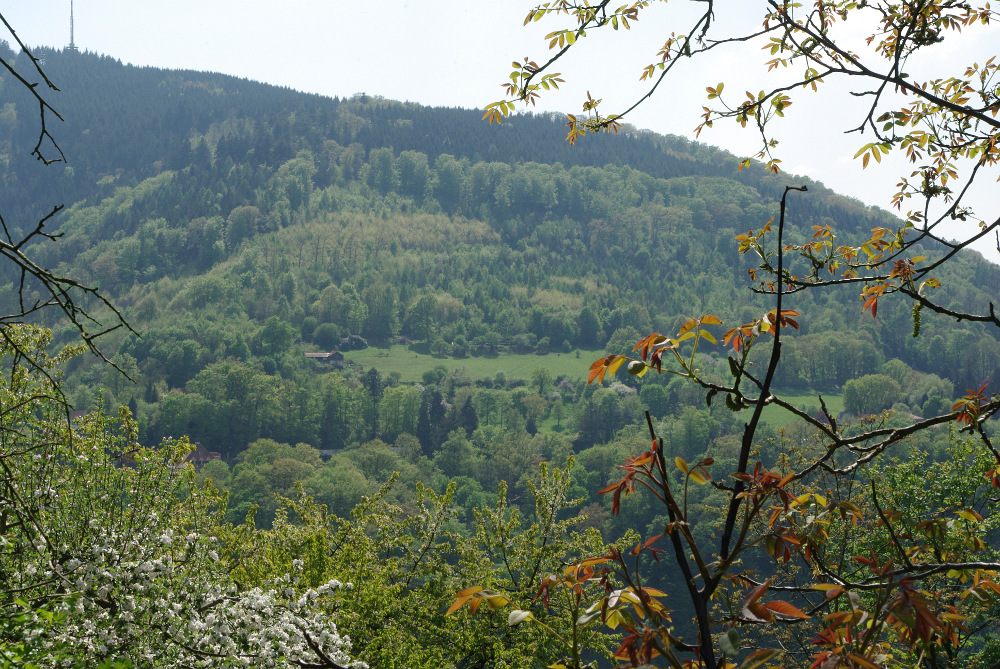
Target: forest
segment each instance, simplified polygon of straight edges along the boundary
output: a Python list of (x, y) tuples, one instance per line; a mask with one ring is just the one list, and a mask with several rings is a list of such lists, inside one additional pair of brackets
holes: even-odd
[[(367, 95), (332, 100), (218, 74), (136, 67), (90, 53), (38, 49), (66, 114), (54, 132), (67, 161), (44, 165), (27, 151), (38, 135), (36, 100), (6, 75), (2, 81), (0, 198), (7, 240), (22, 238), (57, 204), (46, 235), (23, 246), (34, 262), (101, 291), (73, 295), (98, 322), (117, 309), (128, 324), (101, 335), (97, 356), (58, 310), (43, 310), (3, 329), (2, 466), (0, 545), (0, 666), (584, 667), (614, 662), (662, 666), (626, 650), (629, 622), (596, 627), (632, 607), (637, 618), (671, 621), (656, 655), (673, 667), (672, 648), (696, 653), (686, 666), (737, 667), (703, 657), (697, 605), (672, 599), (670, 619), (631, 578), (643, 567), (645, 588), (658, 596), (691, 582), (678, 569), (660, 569), (651, 537), (670, 533), (680, 510), (616, 481), (652, 449), (678, 463), (661, 472), (661, 484), (684, 490), (683, 534), (693, 546), (718, 540), (731, 490), (707, 472), (739, 472), (748, 420), (758, 468), (782, 472), (822, 449), (820, 421), (849, 436), (871, 430), (899, 435), (856, 483), (874, 488), (863, 513), (804, 485), (794, 503), (824, 520), (802, 532), (832, 535), (853, 551), (905, 516), (913, 546), (900, 558), (984, 551), (976, 564), (996, 561), (995, 460), (962, 429), (961, 415), (1000, 376), (1000, 328), (955, 313), (991, 313), (1000, 288), (1000, 268), (970, 250), (954, 254), (930, 237), (905, 244), (912, 255), (949, 257), (935, 272), (937, 311), (886, 298), (864, 309), (855, 284), (787, 293), (783, 308), (802, 317), (791, 327), (764, 327), (775, 294), (749, 288), (759, 262), (745, 252), (768, 221), (780, 219), (787, 248), (807, 248), (820, 230), (836, 228), (839, 243), (865, 245), (873, 229), (897, 229), (901, 219), (804, 180), (686, 139), (631, 128), (567, 143), (562, 117), (522, 114), (486, 127), (478, 111), (428, 108)], [(995, 601), (980, 587), (992, 578), (970, 566), (947, 573), (962, 586), (942, 586), (928, 636), (912, 644), (904, 618), (890, 638), (835, 666), (993, 667), (1000, 659)], [(816, 643), (797, 627), (760, 633), (760, 642), (788, 649), (756, 663), (730, 624), (715, 645), (743, 667), (810, 665)], [(751, 340), (781, 328), (781, 363), (766, 378), (785, 400), (750, 420), (739, 377), (764, 378), (772, 353)], [(809, 573), (780, 552), (807, 539), (761, 530), (768, 551), (741, 556), (746, 573)], [(0, 264), (0, 312), (15, 313), (46, 298), (13, 263)], [(678, 358), (683, 373), (648, 373), (650, 345), (677, 349), (691, 331), (706, 340)], [(708, 327), (750, 323), (743, 352)], [(786, 259), (789, 277), (814, 271), (821, 261), (807, 253)], [(636, 545), (634, 571), (594, 571)], [(29, 55), (3, 45), (0, 56), (19, 72), (33, 68)], [(760, 584), (732, 579), (751, 613)], [(984, 440), (1000, 434), (993, 412), (975, 423)], [(855, 535), (830, 526), (834, 513), (864, 525)], [(642, 356), (616, 377), (614, 370), (644, 342)], [(958, 520), (928, 521), (934, 510), (954, 508)], [(981, 601), (958, 618), (956, 599)], [(808, 186), (786, 209), (788, 187)], [(805, 613), (773, 604), (786, 621)], [(729, 593), (716, 606), (742, 608)], [(949, 657), (925, 661), (932, 646)]]

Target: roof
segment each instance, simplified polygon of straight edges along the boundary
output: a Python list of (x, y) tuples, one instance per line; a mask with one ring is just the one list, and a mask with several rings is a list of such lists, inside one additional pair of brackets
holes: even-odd
[(332, 351), (330, 352), (307, 352), (304, 354), (307, 358), (323, 360), (336, 359), (343, 359), (343, 355), (337, 351)]

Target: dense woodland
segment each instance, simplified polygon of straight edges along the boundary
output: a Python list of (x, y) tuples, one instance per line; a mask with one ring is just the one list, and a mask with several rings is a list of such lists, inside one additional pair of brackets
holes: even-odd
[[(47, 73), (63, 90), (52, 100), (66, 118), (56, 129), (69, 163), (45, 168), (17, 150), (34, 141), (34, 102), (5, 82), (0, 116), (1, 200), (7, 226), (27, 226), (63, 202), (49, 227), (63, 236), (32, 249), (39, 262), (102, 288), (140, 336), (112, 333), (102, 348), (129, 378), (87, 354), (68, 361), (64, 389), (77, 410), (130, 408), (139, 442), (149, 447), (182, 435), (223, 456), (199, 469), (194, 486), (215, 485), (228, 494), (225, 520), (286, 532), (287, 500), (303, 492), (345, 520), (364, 496), (415, 514), (428, 496), (447, 495), (454, 510), (441, 521), (455, 537), (482, 538), (484, 511), (509, 502), (531, 520), (539, 464), (574, 461), (564, 496), (581, 504), (560, 510), (560, 521), (581, 514), (609, 542), (627, 531), (660, 532), (665, 518), (649, 497), (630, 497), (617, 517), (610, 513), (611, 500), (597, 495), (626, 456), (648, 447), (643, 409), (649, 409), (671, 452), (693, 462), (709, 452), (718, 464), (735, 457), (743, 418), (670, 374), (587, 385), (585, 368), (602, 352), (625, 352), (648, 331), (674, 332), (691, 315), (709, 313), (735, 323), (753, 320), (769, 306), (748, 291), (750, 262), (738, 254), (733, 238), (775, 217), (781, 190), (794, 178), (770, 175), (761, 165), (737, 171), (737, 158), (703, 145), (632, 129), (568, 146), (562, 119), (525, 114), (487, 132), (475, 110), (432, 109), (366, 95), (333, 100), (220, 75), (134, 67), (94, 54), (43, 51)], [(919, 338), (908, 306), (887, 301), (875, 320), (861, 309), (855, 288), (792, 295), (791, 307), (807, 315), (787, 341), (776, 381), (783, 390), (842, 398), (847, 417), (882, 413), (927, 417), (949, 409), (958, 395), (1000, 376), (1000, 342), (986, 328), (925, 313)], [(893, 222), (893, 217), (807, 181), (809, 194), (794, 200), (789, 213), (791, 244), (809, 238), (813, 226), (834, 225), (847, 238)], [(401, 345), (443, 363), (414, 385), (391, 367), (333, 368), (305, 358), (303, 353)], [(975, 312), (1000, 293), (1000, 268), (965, 252), (941, 274), (945, 299)], [(809, 435), (803, 425), (784, 423), (765, 427), (759, 458), (776, 462)], [(541, 369), (522, 379), (505, 374), (501, 361), (510, 352), (560, 357), (563, 376)], [(916, 462), (947, 462), (956, 446), (945, 427), (912, 440)], [(726, 375), (726, 352), (706, 347), (699, 355), (700, 368)], [(496, 373), (477, 377), (454, 361), (495, 357)], [(386, 639), (353, 637), (376, 667)], [(0, 303), (13, 303), (11, 268), (3, 266)], [(76, 332), (51, 319), (56, 345), (70, 343)], [(711, 511), (714, 492), (704, 487), (691, 502)]]
[[(623, 138), (599, 137), (571, 149), (563, 140), (561, 120), (528, 115), (485, 133), (475, 112), (427, 108), (364, 96), (336, 101), (218, 75), (125, 66), (107, 56), (45, 52), (49, 75), (67, 83), (58, 99), (68, 118), (58, 129), (69, 164), (51, 169), (27, 163), (2, 182), (10, 221), (37, 216), (51, 204), (66, 202), (54, 225), (64, 237), (39, 249), (41, 261), (101, 287), (141, 335), (116, 341), (113, 358), (136, 382), (93, 360), (77, 359), (66, 384), (78, 408), (94, 408), (100, 392), (108, 406), (129, 405), (138, 419), (143, 444), (182, 434), (224, 455), (213, 476), (232, 486), (231, 519), (241, 520), (253, 503), (263, 506), (258, 522), (271, 518), (274, 492), (287, 492), (296, 480), (341, 516), (393, 470), (406, 470), (405, 482), (444, 480), (465, 471), (471, 500), (489, 499), (501, 479), (513, 484), (536, 463), (613, 442), (621, 429), (640, 424), (643, 407), (676, 427), (673, 446), (691, 458), (734, 431), (739, 422), (725, 407), (707, 407), (683, 381), (668, 376), (599, 388), (579, 381), (590, 358), (566, 358), (567, 377), (526, 379), (482, 378), (439, 370), (416, 385), (398, 385), (390, 369), (329, 371), (304, 358), (303, 352), (387, 345), (402, 338), (417, 351), (448, 358), (534, 351), (540, 355), (602, 350), (625, 352), (645, 331), (672, 331), (692, 313), (712, 313), (744, 323), (764, 308), (746, 291), (748, 262), (737, 255), (733, 236), (762, 225), (777, 212), (774, 195), (786, 181), (759, 168), (738, 171), (733, 156), (682, 139), (635, 132)], [(810, 316), (786, 350), (778, 381), (785, 388), (849, 394), (853, 413), (874, 413), (892, 407), (929, 416), (1000, 371), (1000, 342), (974, 325), (942, 328), (928, 315), (921, 338), (897, 336), (913, 329), (910, 310), (886, 304), (878, 320), (842, 306), (855, 298), (846, 290), (817, 305), (804, 295), (793, 307)], [(813, 192), (797, 201), (791, 215), (799, 240), (819, 224), (862, 232), (889, 221), (889, 216), (811, 184)], [(945, 284), (954, 301), (975, 310), (1000, 290), (1000, 271), (980, 258), (968, 256)], [(32, 102), (7, 102), (6, 147), (31, 139)], [(609, 472), (578, 461), (581, 491), (593, 491)], [(341, 453), (327, 463), (294, 453), (294, 444)], [(562, 430), (537, 432), (557, 402)], [(382, 448), (386, 462), (367, 455)]]

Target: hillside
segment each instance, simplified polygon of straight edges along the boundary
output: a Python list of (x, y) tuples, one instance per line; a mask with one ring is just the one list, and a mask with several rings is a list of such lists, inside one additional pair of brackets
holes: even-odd
[[(475, 110), (433, 109), (371, 97), (333, 100), (220, 75), (129, 67), (109, 57), (53, 51), (45, 53), (47, 73), (63, 90), (53, 101), (67, 120), (53, 129), (70, 162), (46, 168), (14, 151), (35, 136), (32, 101), (15, 97), (0, 119), (0, 149), (8, 166), (0, 187), (6, 221), (21, 228), (63, 202), (55, 223), (62, 239), (30, 249), (42, 262), (102, 287), (142, 337), (108, 336), (104, 348), (136, 383), (91, 360), (76, 359), (66, 386), (78, 407), (129, 405), (139, 419), (144, 444), (185, 433), (236, 466), (215, 473), (233, 488), (233, 518), (297, 480), (340, 513), (395, 467), (411, 482), (467, 474), (470, 499), (484, 499), (500, 480), (519, 480), (534, 462), (580, 452), (580, 491), (599, 489), (611, 472), (586, 450), (630, 433), (644, 406), (671, 425), (675, 449), (694, 456), (732, 436), (740, 421), (723, 407), (707, 407), (678, 380), (646, 378), (640, 390), (630, 379), (599, 389), (580, 380), (597, 351), (629, 347), (643, 331), (673, 332), (687, 317), (713, 312), (728, 322), (747, 322), (766, 308), (746, 290), (752, 259), (739, 257), (732, 237), (769, 221), (785, 184), (804, 181), (770, 175), (758, 165), (739, 172), (735, 156), (678, 138), (631, 130), (618, 137), (595, 136), (570, 148), (560, 119), (524, 114), (498, 128), (485, 126)], [(874, 322), (849, 289), (790, 298), (803, 326), (788, 345), (778, 379), (785, 389), (839, 395), (845, 384), (868, 374), (885, 374), (897, 380), (900, 391), (887, 402), (917, 414), (950, 404), (957, 389), (977, 386), (1000, 371), (1000, 343), (974, 325), (948, 326), (926, 313), (922, 336), (914, 338), (910, 311), (889, 301)], [(810, 193), (791, 200), (791, 242), (807, 239), (814, 225), (831, 225), (848, 236), (891, 223), (891, 217), (806, 180)], [(332, 370), (305, 358), (303, 353), (394, 343), (441, 363), (421, 370), (418, 386), (389, 366)], [(969, 253), (941, 277), (948, 298), (974, 311), (1000, 290), (999, 269)], [(248, 466), (240, 454), (252, 443), (296, 444), (354, 455), (331, 460), (337, 467), (271, 454), (265, 471)], [(508, 375), (503, 356), (530, 353), (545, 359), (544, 371)], [(356, 449), (376, 439), (397, 446), (379, 463)], [(498, 362), (490, 374), (469, 373), (491, 357)], [(273, 469), (280, 458), (293, 461), (280, 476)], [(717, 350), (703, 364), (726, 365)]]

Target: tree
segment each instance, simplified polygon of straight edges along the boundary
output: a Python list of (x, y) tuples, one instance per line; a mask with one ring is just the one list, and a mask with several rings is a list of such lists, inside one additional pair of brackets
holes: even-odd
[(417, 340), (429, 340), (433, 334), (437, 309), (437, 300), (433, 295), (424, 294), (412, 302), (407, 309), (403, 325), (406, 332)]
[(537, 395), (544, 397), (553, 382), (552, 372), (547, 368), (543, 367), (536, 367), (531, 374), (531, 386), (537, 389)]
[(3, 510), (4, 549), (0, 553), (0, 661), (6, 666), (188, 666), (314, 666), (331, 668), (361, 666), (348, 658), (349, 643), (339, 636), (326, 609), (342, 583), (332, 579), (306, 584), (295, 566), (251, 583), (237, 581), (231, 573), (240, 556), (259, 541), (250, 529), (235, 535), (224, 526), (225, 500), (213, 486), (195, 487), (193, 467), (181, 463), (191, 447), (184, 441), (168, 441), (151, 450), (137, 444), (137, 425), (125, 408), (111, 416), (100, 410), (70, 423), (54, 380), (67, 360), (83, 351), (82, 345), (49, 358), (45, 352), (52, 339), (47, 329), (5, 326), (0, 359), (10, 364), (0, 383), (0, 432), (5, 437), (0, 444), (0, 504)]
[(433, 188), (434, 195), (444, 210), (450, 214), (455, 212), (459, 206), (464, 180), (464, 165), (449, 154), (440, 154), (435, 161), (435, 178)]
[(363, 289), (361, 299), (367, 307), (367, 315), (365, 319), (362, 333), (366, 338), (377, 341), (386, 342), (398, 333), (400, 326), (398, 308), (398, 299), (395, 286), (377, 279)]
[(257, 354), (274, 357), (284, 353), (289, 349), (295, 338), (295, 332), (293, 327), (276, 316), (271, 316), (254, 334), (251, 341), (252, 346)]
[(847, 410), (857, 415), (868, 414), (876, 414), (890, 407), (901, 398), (901, 386), (892, 378), (882, 374), (864, 375), (859, 379), (848, 381), (844, 386), (844, 403)]
[(372, 439), (376, 438), (378, 434), (378, 426), (379, 406), (384, 392), (386, 388), (386, 383), (376, 368), (372, 367), (361, 376), (361, 386), (367, 391), (370, 401), (371, 429), (369, 435)]
[(402, 193), (414, 199), (418, 204), (422, 202), (430, 177), (430, 171), (426, 154), (413, 151), (402, 151), (397, 159), (400, 187)]
[(383, 439), (395, 441), (401, 434), (409, 434), (414, 435), (417, 430), (417, 426), (421, 401), (421, 391), (415, 386), (395, 386), (386, 389), (381, 398), (378, 412), (380, 424), (379, 434)]
[(384, 194), (394, 190), (398, 181), (395, 165), (395, 161), (392, 148), (388, 147), (371, 149), (369, 156), (367, 183), (371, 187)]
[(228, 216), (226, 231), (226, 242), (230, 251), (235, 250), (243, 240), (250, 238), (257, 233), (260, 216), (260, 210), (255, 206), (241, 205), (233, 209)]
[[(13, 287), (16, 298), (6, 313), (0, 311), (0, 333), (6, 332), (7, 325), (24, 322), (50, 307), (60, 312), (80, 335), (85, 345), (103, 360), (113, 366), (97, 346), (99, 338), (112, 331), (123, 329), (134, 332), (117, 309), (96, 287), (87, 285), (46, 267), (35, 259), (44, 252), (40, 246), (45, 242), (53, 242), (61, 235), (48, 232), (45, 228), (62, 209), (62, 204), (53, 207), (33, 224), (14, 222), (10, 224), (0, 216), (0, 255), (11, 264), (2, 268), (2, 275)], [(36, 143), (29, 154), (45, 165), (67, 161), (50, 127), (52, 121), (64, 119), (49, 102), (45, 95), (60, 91), (42, 70), (42, 60), (31, 53), (0, 13), (0, 18), (10, 31), (25, 57), (20, 63), (0, 57), (0, 65), (12, 76), (14, 90), (28, 94), (38, 107), (38, 130)], [(3, 340), (10, 344), (21, 340), (3, 335)], [(27, 65), (22, 71), (20, 65)]]
[[(978, 218), (969, 203), (970, 183), (996, 171), (1000, 130), (997, 63), (993, 58), (941, 76), (920, 71), (958, 32), (975, 30), (1000, 18), (991, 6), (935, 0), (817, 2), (810, 6), (774, 1), (763, 7), (741, 33), (721, 35), (713, 0), (698, 4), (690, 30), (672, 33), (639, 77), (651, 87), (640, 100), (617, 115), (601, 113), (601, 100), (587, 95), (582, 116), (569, 115), (569, 142), (593, 132), (619, 129), (624, 118), (673, 76), (676, 65), (744, 41), (765, 46), (765, 68), (793, 75), (734, 102), (712, 73), (700, 132), (727, 118), (761, 133), (760, 157), (769, 171), (779, 175), (777, 128), (799, 87), (825, 93), (838, 80), (868, 104), (852, 130), (873, 134), (856, 152), (864, 168), (897, 150), (916, 166), (900, 179), (893, 205), (915, 204), (895, 230), (879, 228), (857, 239), (839, 240), (832, 224), (815, 226), (811, 240), (786, 245), (785, 213), (789, 192), (807, 190), (785, 180), (779, 215), (736, 237), (740, 253), (757, 256), (752, 289), (774, 300), (766, 313), (720, 334), (728, 352), (729, 379), (721, 382), (695, 365), (699, 346), (713, 346), (721, 319), (711, 313), (686, 321), (672, 338), (655, 332), (639, 340), (633, 357), (613, 352), (591, 365), (590, 382), (600, 382), (624, 366), (636, 378), (651, 370), (679, 375), (734, 412), (747, 413), (734, 467), (714, 472), (711, 454), (691, 463), (677, 455), (671, 464), (648, 413), (651, 449), (624, 462), (625, 476), (599, 491), (613, 495), (613, 512), (620, 512), (620, 499), (643, 485), (664, 508), (663, 532), (637, 544), (628, 556), (615, 549), (600, 557), (638, 598), (635, 614), (614, 607), (621, 594), (609, 592), (591, 606), (626, 632), (616, 658), (639, 666), (661, 655), (673, 666), (759, 666), (769, 660), (828, 667), (887, 666), (894, 661), (924, 667), (967, 666), (977, 639), (999, 633), (987, 610), (999, 592), (1000, 556), (986, 534), (1000, 518), (995, 495), (971, 507), (971, 497), (956, 495), (936, 507), (886, 506), (901, 482), (881, 483), (889, 459), (913, 437), (947, 438), (934, 429), (952, 423), (966, 433), (964, 446), (986, 461), (984, 468), (966, 470), (963, 485), (1000, 487), (1000, 455), (985, 424), (1000, 411), (1000, 395), (970, 389), (948, 412), (890, 428), (879, 421), (840, 425), (821, 398), (819, 416), (797, 408), (772, 389), (782, 353), (782, 334), (805, 316), (787, 306), (788, 295), (854, 287), (861, 293), (861, 308), (877, 320), (880, 306), (902, 299), (913, 314), (912, 336), (920, 335), (922, 311), (1000, 328), (993, 303), (980, 313), (934, 299), (938, 271), (963, 249), (1000, 229), (995, 213)], [(554, 66), (597, 30), (625, 28), (654, 8), (654, 2), (545, 3), (530, 11), (525, 22), (570, 19), (547, 35), (553, 54), (546, 60), (517, 62), (505, 86), (509, 98), (487, 105), (485, 119), (501, 121), (521, 102), (528, 104), (564, 81)], [(683, 576), (683, 587), (696, 623), (691, 637), (677, 636), (661, 595), (639, 595), (643, 553), (659, 561), (665, 551)], [(758, 448), (765, 404), (792, 414), (810, 433), (784, 457), (750, 464)], [(693, 530), (692, 491), (711, 482), (716, 486), (720, 524), (714, 534)], [(955, 242), (945, 238), (943, 223), (952, 218), (981, 220), (979, 231)], [(846, 45), (845, 31), (855, 27), (868, 37), (867, 43)], [(747, 364), (754, 347), (768, 348), (762, 368)], [(748, 157), (740, 168), (757, 169)], [(855, 491), (852, 480), (868, 482)]]

